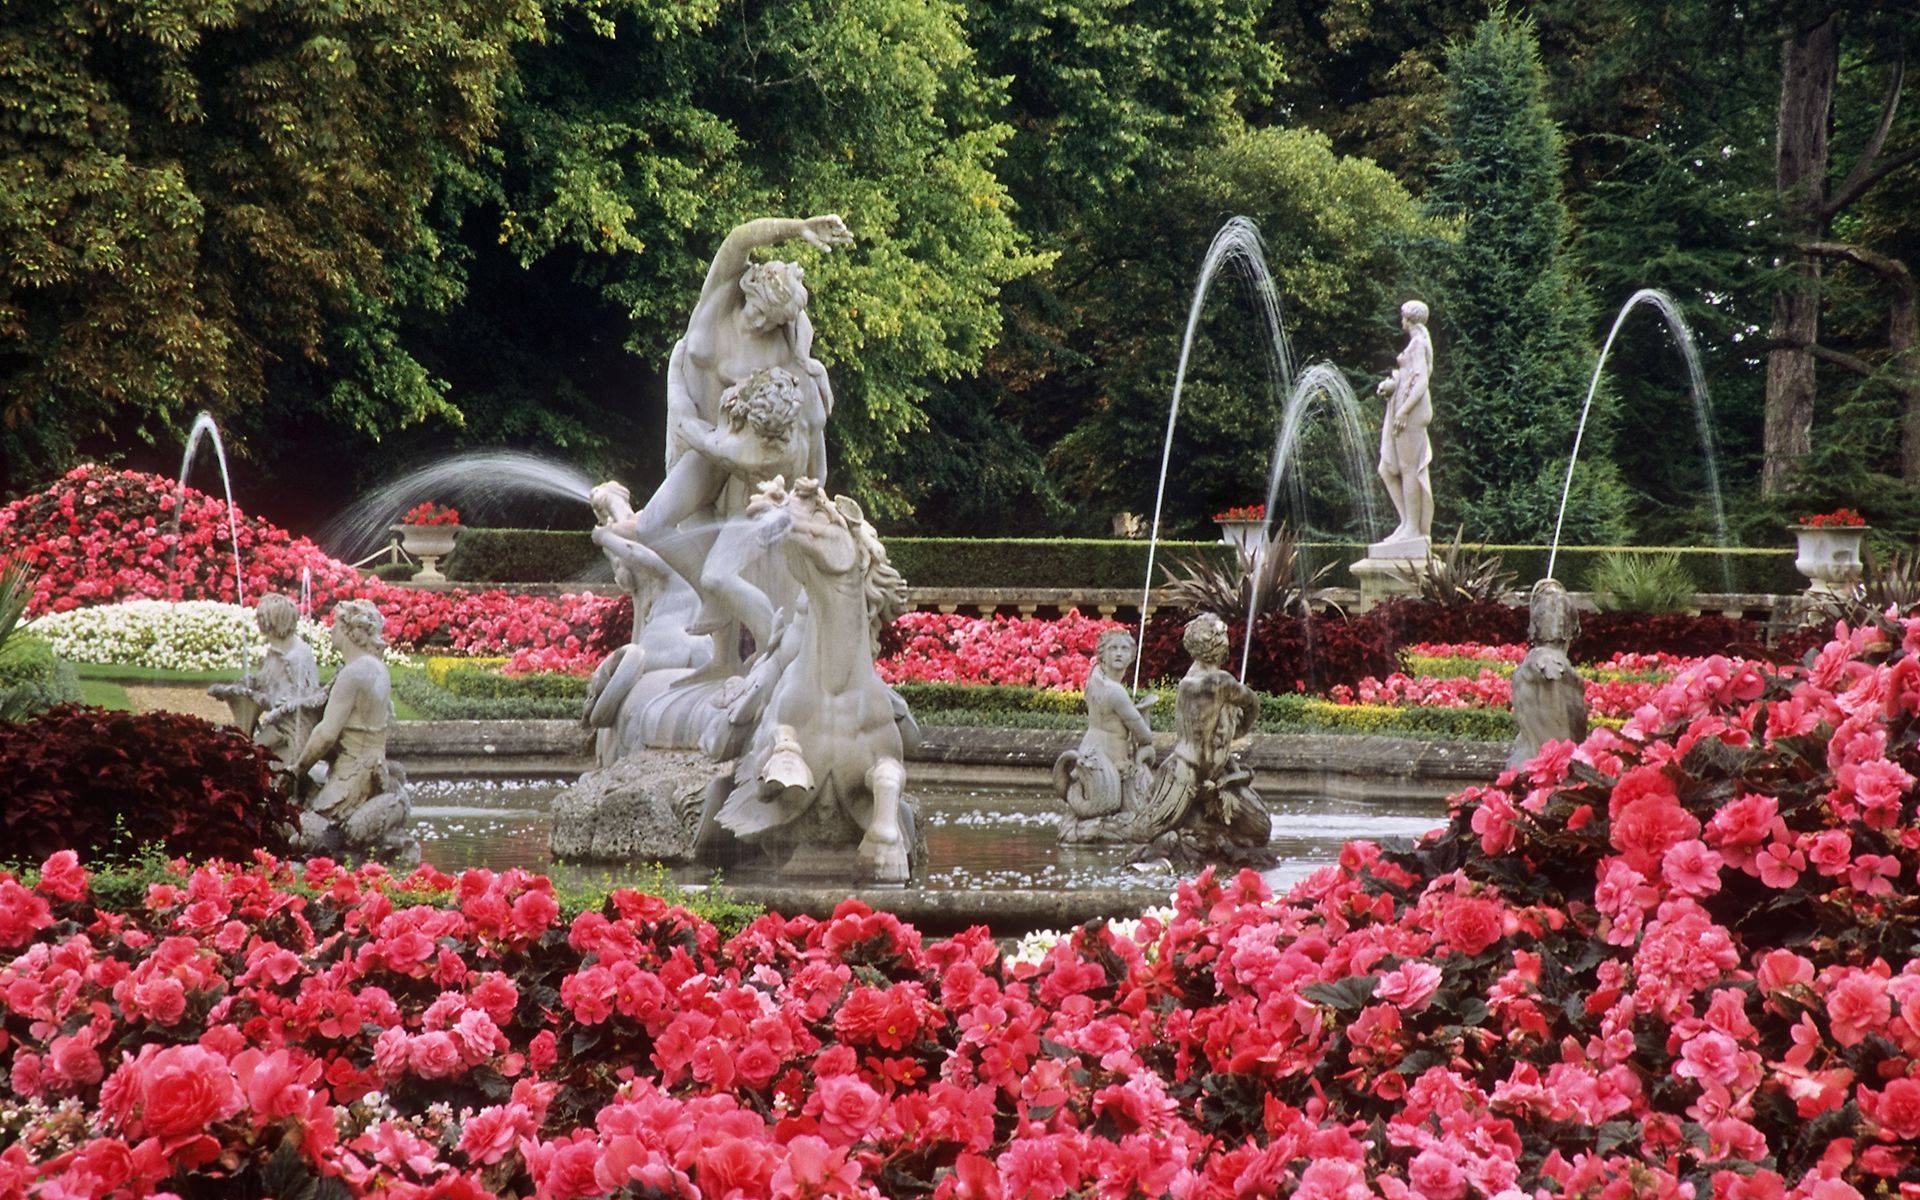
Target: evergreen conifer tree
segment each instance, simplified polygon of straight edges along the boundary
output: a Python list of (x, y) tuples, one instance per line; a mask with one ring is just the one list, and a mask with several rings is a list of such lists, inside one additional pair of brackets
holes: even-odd
[[(1498, 10), (1452, 51), (1448, 65), (1443, 156), (1433, 196), (1437, 213), (1458, 222), (1459, 239), (1446, 253), (1434, 316), (1439, 354), (1435, 393), (1435, 491), (1443, 526), (1464, 523), (1469, 533), (1504, 542), (1541, 542), (1552, 538), (1566, 467), (1593, 363), (1592, 318), (1569, 246), (1571, 221), (1562, 195), (1563, 139), (1545, 103), (1545, 77), (1530, 24)], [(1625, 496), (1610, 456), (1612, 424), (1602, 395), (1586, 429), (1562, 541), (1571, 544), (1617, 541), (1624, 533)]]

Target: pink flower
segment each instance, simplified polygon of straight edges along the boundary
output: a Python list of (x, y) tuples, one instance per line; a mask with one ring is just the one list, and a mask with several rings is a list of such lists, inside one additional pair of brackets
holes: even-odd
[(1408, 1014), (1419, 1012), (1427, 1006), (1440, 985), (1443, 975), (1441, 969), (1426, 962), (1409, 961), (1380, 977), (1373, 993), (1375, 997), (1394, 1004)]
[(57, 900), (71, 902), (83, 899), (88, 892), (88, 874), (80, 865), (76, 851), (68, 849), (57, 851), (43, 862), (37, 890)]
[(1881, 1136), (1887, 1140), (1911, 1144), (1920, 1138), (1920, 1078), (1909, 1077), (1892, 1080), (1878, 1094), (1862, 1087), (1859, 1094), (1862, 1111), (1880, 1128)]
[(811, 1111), (817, 1103), (822, 1131), (840, 1143), (851, 1143), (860, 1140), (878, 1121), (886, 1106), (884, 1099), (873, 1089), (852, 1074), (838, 1074), (819, 1080), (815, 1099), (807, 1105)]
[(1673, 1067), (1674, 1075), (1701, 1083), (1731, 1087), (1739, 1077), (1742, 1061), (1740, 1049), (1731, 1037), (1716, 1030), (1706, 1030), (1687, 1040), (1681, 1048), (1681, 1060)]
[(494, 1105), (482, 1109), (466, 1121), (461, 1129), (457, 1148), (472, 1162), (481, 1165), (491, 1165), (504, 1159), (523, 1138), (531, 1137), (535, 1131), (535, 1122), (524, 1104)]
[(173, 1139), (206, 1132), (209, 1126), (238, 1114), (246, 1105), (241, 1089), (225, 1057), (196, 1045), (176, 1045), (163, 1048), (150, 1044), (143, 1048), (139, 1057), (122, 1065), (103, 1089), (102, 1106), (118, 1125), (131, 1134)]
[(1892, 1005), (1886, 979), (1865, 971), (1849, 970), (1829, 992), (1827, 998), (1827, 1012), (1832, 1025), (1834, 1039), (1842, 1046), (1857, 1046), (1870, 1032), (1892, 1019)]
[(1408, 1182), (1423, 1200), (1458, 1200), (1468, 1191), (1468, 1181), (1459, 1164), (1436, 1148), (1429, 1148), (1418, 1153), (1408, 1165)]
[(1689, 839), (1670, 846), (1663, 855), (1661, 862), (1662, 874), (1669, 886), (1681, 894), (1693, 896), (1705, 896), (1718, 891), (1720, 887), (1719, 873), (1724, 862), (1721, 856), (1697, 839)]

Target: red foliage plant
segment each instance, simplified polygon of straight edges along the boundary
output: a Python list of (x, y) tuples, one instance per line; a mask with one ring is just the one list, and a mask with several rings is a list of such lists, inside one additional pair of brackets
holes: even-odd
[[(1269, 693), (1306, 692), (1341, 685), (1354, 686), (1368, 676), (1385, 676), (1396, 668), (1387, 624), (1371, 614), (1350, 618), (1336, 614), (1321, 614), (1308, 619), (1270, 612), (1259, 619), (1245, 683), (1259, 691)], [(1180, 641), (1192, 614), (1162, 609), (1149, 620), (1142, 652), (1142, 680), (1176, 679), (1192, 664)], [(1245, 620), (1229, 620), (1230, 651), (1227, 666), (1238, 674)]]
[(1216, 522), (1259, 522), (1264, 520), (1266, 515), (1266, 504), (1255, 504), (1230, 507), (1213, 515), (1212, 519)]
[(162, 843), (170, 853), (245, 860), (257, 849), (282, 850), (296, 815), (294, 806), (274, 780), (269, 752), (236, 730), (220, 728), (200, 718), (168, 712), (134, 714), (66, 704), (19, 723), (0, 723), (0, 832), (8, 857), (41, 857), (67, 847), (88, 854), (136, 849), (149, 843)]

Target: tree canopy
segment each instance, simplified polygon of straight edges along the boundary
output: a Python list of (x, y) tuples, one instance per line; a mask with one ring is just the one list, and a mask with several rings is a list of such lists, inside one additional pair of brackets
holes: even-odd
[[(1520, 15), (1454, 0), (774, 0), (468, 0), (317, 6), (274, 0), (22, 1), (0, 16), (0, 491), (21, 491), (82, 457), (163, 460), (194, 410), (214, 411), (277, 516), (310, 519), (416, 461), (470, 447), (530, 448), (650, 488), (660, 468), (664, 362), (721, 236), (748, 216), (841, 212), (858, 241), (848, 254), (780, 249), (808, 270), (818, 342), (841, 397), (831, 429), (839, 478), (894, 530), (1103, 534), (1111, 512), (1147, 508), (1186, 307), (1208, 238), (1233, 214), (1260, 223), (1296, 356), (1340, 367), (1378, 420), (1370, 385), (1393, 361), (1398, 304), (1416, 295), (1433, 305), (1438, 524), (1509, 539), (1547, 536), (1587, 377), (1615, 307), (1643, 285), (1672, 292), (1692, 322), (1713, 391), (1713, 430), (1738, 532), (1764, 540), (1795, 510), (1850, 502), (1883, 525), (1920, 530), (1920, 290), (1912, 283), (1920, 128), (1904, 66), (1920, 30), (1911, 5), (1810, 0), (1537, 0)], [(1705, 474), (1683, 369), (1657, 320), (1622, 330), (1589, 432), (1569, 539), (1701, 540)], [(1199, 531), (1215, 508), (1260, 498), (1276, 417), (1254, 316), (1233, 286), (1221, 286), (1199, 329), (1169, 502), (1171, 527)], [(1316, 528), (1360, 533), (1338, 441), (1317, 425), (1302, 460)], [(303, 465), (316, 443), (350, 466), (323, 478)]]

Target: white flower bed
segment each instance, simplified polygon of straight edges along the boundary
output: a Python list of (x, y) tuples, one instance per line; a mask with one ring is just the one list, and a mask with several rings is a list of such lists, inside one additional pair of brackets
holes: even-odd
[[(47, 641), (58, 655), (78, 663), (109, 664), (178, 671), (244, 670), (260, 660), (265, 648), (251, 608), (221, 602), (137, 600), (41, 616), (26, 627)], [(331, 645), (329, 629), (317, 622), (301, 621), (299, 635), (312, 647), (320, 665), (338, 664), (339, 656)], [(407, 662), (406, 656), (388, 652), (389, 662)]]

